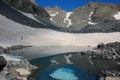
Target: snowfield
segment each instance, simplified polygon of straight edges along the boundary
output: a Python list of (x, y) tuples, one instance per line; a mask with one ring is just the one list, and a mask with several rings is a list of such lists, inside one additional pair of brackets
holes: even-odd
[(119, 11), (113, 16), (116, 20), (120, 20), (120, 11)]
[(120, 34), (119, 32), (109, 33), (93, 33), (83, 34), (67, 33), (55, 31), (50, 29), (46, 29), (40, 28), (41, 29), (32, 28), (28, 26), (22, 25), (11, 20), (1, 15), (0, 16), (0, 45), (4, 47), (15, 45), (25, 45), (42, 46), (86, 46), (90, 45), (91, 46), (95, 46), (100, 43), (107, 43), (119, 41), (120, 43)]

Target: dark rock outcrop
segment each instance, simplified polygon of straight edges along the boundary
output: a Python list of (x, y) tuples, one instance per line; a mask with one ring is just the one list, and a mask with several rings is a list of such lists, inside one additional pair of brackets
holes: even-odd
[(19, 45), (15, 45), (13, 46), (7, 47), (7, 50), (17, 50), (22, 49), (27, 47), (31, 47), (33, 46), (29, 46)]
[(2, 55), (1, 57), (0, 55), (0, 71), (6, 66), (7, 62)]
[(89, 33), (102, 32), (106, 33), (109, 32), (120, 32), (120, 22), (115, 20), (109, 20), (105, 21), (101, 23), (94, 25), (88, 25), (80, 30), (82, 31), (80, 32), (85, 33)]

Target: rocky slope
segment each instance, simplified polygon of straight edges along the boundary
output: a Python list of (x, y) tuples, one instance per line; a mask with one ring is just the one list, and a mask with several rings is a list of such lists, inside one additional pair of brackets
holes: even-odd
[[(117, 22), (115, 21), (120, 20), (120, 5), (111, 4), (107, 4), (98, 2), (91, 2), (81, 7), (74, 9), (72, 10), (74, 11), (68, 12), (61, 9), (57, 6), (53, 7), (55, 8), (47, 7), (45, 8), (48, 13), (50, 14), (51, 18), (51, 20), (55, 25), (69, 28), (71, 30), (81, 30), (79, 29), (83, 28), (88, 25), (95, 25), (91, 27), (98, 26), (97, 24), (104, 24), (99, 26), (102, 26), (101, 28), (107, 25), (111, 26), (112, 25), (107, 23), (106, 21), (110, 20), (108, 21), (113, 22), (112, 24), (115, 25), (114, 22)], [(116, 23), (119, 24), (120, 24), (120, 23)], [(99, 27), (98, 29), (100, 30)]]
[(31, 72), (33, 69), (37, 69), (38, 68), (30, 64), (28, 60), (24, 58), (22, 57), (24, 56), (13, 56), (13, 55), (8, 53), (4, 53), (4, 49), (5, 50), (3, 47), (2, 49), (0, 49), (2, 52), (0, 52), (0, 80), (28, 80), (27, 77), (28, 79), (31, 74)]

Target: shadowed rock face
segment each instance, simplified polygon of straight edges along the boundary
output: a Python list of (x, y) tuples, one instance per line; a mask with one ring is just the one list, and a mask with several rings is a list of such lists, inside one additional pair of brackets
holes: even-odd
[(24, 12), (35, 14), (39, 16), (40, 18), (44, 19), (48, 19), (48, 21), (50, 17), (48, 13), (42, 8), (35, 3), (34, 0), (3, 0), (5, 3), (9, 5), (18, 10), (20, 10)]
[(0, 56), (0, 71), (6, 66), (7, 62), (4, 58), (5, 57)]

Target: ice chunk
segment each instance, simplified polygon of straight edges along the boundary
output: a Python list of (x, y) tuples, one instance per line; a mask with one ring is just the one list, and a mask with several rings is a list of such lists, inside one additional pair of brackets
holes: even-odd
[(77, 75), (76, 77), (73, 70), (66, 68), (61, 68), (57, 70), (50, 74), (49, 76), (55, 79), (62, 80), (78, 80), (78, 79)]

